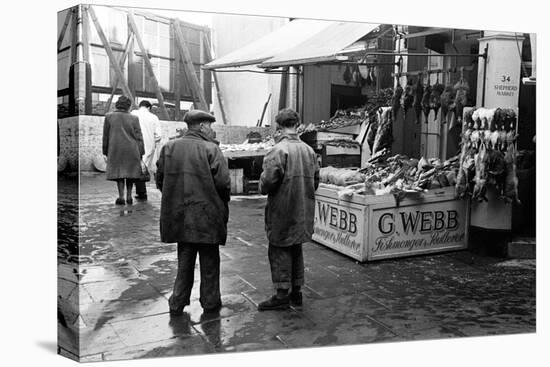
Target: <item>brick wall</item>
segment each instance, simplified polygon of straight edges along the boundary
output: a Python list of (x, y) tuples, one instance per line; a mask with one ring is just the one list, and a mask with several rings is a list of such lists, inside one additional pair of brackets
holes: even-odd
[[(93, 161), (94, 157), (102, 158), (102, 137), (104, 116), (94, 116), (82, 115), (78, 116), (58, 119), (59, 129), (60, 156), (65, 157), (68, 161), (68, 169), (72, 171), (76, 171), (80, 163), (80, 171), (93, 171)], [(271, 134), (273, 128), (259, 127), (230, 126), (224, 125), (213, 125), (218, 140), (224, 144), (238, 144), (243, 142), (249, 132), (254, 131), (258, 132), (263, 136)], [(167, 142), (169, 138), (178, 136), (177, 129), (186, 129), (186, 123), (178, 121), (161, 121), (163, 142)]]

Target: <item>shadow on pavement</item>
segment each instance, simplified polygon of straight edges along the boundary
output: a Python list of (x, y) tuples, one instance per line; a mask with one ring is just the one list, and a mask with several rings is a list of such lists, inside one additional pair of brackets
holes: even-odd
[(37, 341), (36, 344), (43, 349), (51, 353), (56, 354), (57, 354), (58, 346), (56, 342), (52, 341)]

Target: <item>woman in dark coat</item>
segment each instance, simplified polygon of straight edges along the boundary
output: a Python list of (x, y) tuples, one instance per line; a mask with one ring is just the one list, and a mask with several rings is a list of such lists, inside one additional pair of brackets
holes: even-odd
[[(118, 205), (132, 204), (132, 191), (133, 181), (140, 178), (141, 174), (141, 158), (144, 153), (144, 146), (143, 139), (138, 117), (128, 113), (131, 106), (131, 100), (125, 96), (121, 96), (116, 103), (116, 111), (106, 114), (104, 123), (103, 138), (103, 153), (107, 158), (106, 178), (117, 182), (117, 186), (119, 195), (115, 203)], [(124, 198), (124, 189), (126, 185), (126, 202)]]

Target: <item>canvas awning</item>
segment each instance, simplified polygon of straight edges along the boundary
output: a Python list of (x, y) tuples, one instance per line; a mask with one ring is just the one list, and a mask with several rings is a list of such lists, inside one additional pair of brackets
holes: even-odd
[(339, 22), (333, 22), (330, 26), (322, 30), (310, 38), (300, 44), (286, 50), (263, 62), (260, 66), (266, 68), (271, 68), (295, 65), (300, 65), (339, 60), (337, 56), (343, 50), (379, 27), (380, 24)]
[(380, 26), (378, 24), (305, 20), (299, 19), (291, 22), (277, 30), (244, 47), (211, 62), (205, 65), (204, 69), (216, 69), (242, 66), (255, 65), (265, 68), (275, 68), (279, 67), (337, 60), (337, 54)]
[(204, 69), (216, 69), (236, 67), (242, 66), (257, 65), (281, 52), (297, 45), (309, 38), (323, 29), (330, 26), (332, 22), (325, 21), (299, 19), (290, 22), (271, 33), (247, 45), (228, 54), (214, 60), (204, 66)]

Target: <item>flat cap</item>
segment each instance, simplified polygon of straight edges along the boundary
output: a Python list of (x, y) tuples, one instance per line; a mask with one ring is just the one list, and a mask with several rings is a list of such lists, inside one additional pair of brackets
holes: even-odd
[(191, 110), (186, 113), (184, 117), (184, 122), (188, 123), (189, 124), (197, 124), (203, 122), (215, 122), (216, 120), (214, 116), (204, 111), (200, 110)]

